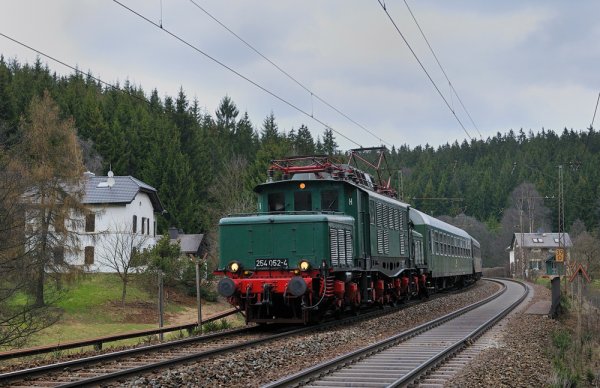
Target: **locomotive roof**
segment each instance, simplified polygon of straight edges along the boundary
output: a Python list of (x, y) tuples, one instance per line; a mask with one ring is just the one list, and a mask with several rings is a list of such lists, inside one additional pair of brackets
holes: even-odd
[(468, 233), (463, 230), (459, 228), (444, 222), (438, 219), (428, 215), (418, 210), (411, 208), (410, 215), (410, 219), (414, 224), (431, 226), (454, 234), (466, 238), (473, 239)]
[(308, 212), (304, 213), (295, 212), (287, 214), (256, 214), (235, 216), (222, 218), (219, 223), (219, 225), (251, 224), (272, 223), (287, 223), (310, 222), (331, 222), (352, 224), (355, 218), (341, 214), (326, 214)]
[(369, 196), (371, 198), (377, 199), (379, 201), (384, 202), (405, 208), (407, 208), (411, 206), (394, 198), (393, 198), (383, 195), (371, 190), (366, 190), (362, 187), (360, 186), (356, 186), (358, 187), (366, 192)]
[(380, 194), (373, 190), (358, 184), (350, 180), (335, 178), (330, 174), (326, 172), (319, 172), (318, 174), (312, 173), (297, 173), (293, 175), (287, 180), (278, 180), (270, 182), (266, 182), (258, 185), (253, 189), (257, 192), (260, 192), (261, 188), (269, 185), (285, 183), (286, 182), (311, 181), (319, 181), (336, 182), (348, 184), (366, 192), (370, 197), (379, 201), (388, 203), (399, 207), (408, 208), (410, 205), (393, 198)]

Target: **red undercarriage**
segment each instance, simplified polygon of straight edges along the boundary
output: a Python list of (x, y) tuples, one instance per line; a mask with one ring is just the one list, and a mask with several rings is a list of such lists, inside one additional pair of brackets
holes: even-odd
[[(319, 270), (297, 273), (286, 271), (278, 270), (274, 271), (255, 271), (249, 277), (233, 274), (228, 274), (234, 283), (235, 291), (232, 296), (228, 298), (230, 303), (241, 308), (245, 311), (247, 321), (263, 322), (290, 321), (286, 319), (279, 319), (275, 313), (276, 309), (271, 309), (268, 317), (251, 311), (251, 308), (268, 304), (272, 306), (279, 303), (289, 305), (296, 303), (304, 309), (319, 303), (333, 311), (342, 310), (348, 307), (357, 308), (361, 305), (362, 294), (359, 282), (336, 280), (334, 272), (330, 272), (324, 282)], [(419, 294), (420, 290), (425, 290), (426, 275), (405, 276), (395, 278), (378, 279), (370, 282), (367, 295), (369, 303), (385, 304), (403, 300), (408, 296)], [(299, 277), (306, 283), (306, 291), (303, 295), (294, 296), (288, 288), (291, 279)], [(301, 322), (307, 322), (310, 314), (303, 313), (297, 319)]]

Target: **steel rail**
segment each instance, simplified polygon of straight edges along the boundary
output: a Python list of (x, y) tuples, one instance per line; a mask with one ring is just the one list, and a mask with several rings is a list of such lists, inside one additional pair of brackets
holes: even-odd
[(405, 386), (413, 382), (425, 373), (446, 359), (457, 353), (470, 343), (482, 335), (486, 331), (493, 326), (515, 308), (527, 297), (529, 290), (527, 286), (521, 282), (513, 281), (524, 287), (524, 291), (520, 298), (491, 318), (479, 326), (472, 332), (467, 335), (453, 345), (437, 354), (402, 377), (398, 379), (388, 386), (393, 387)]
[(396, 307), (381, 311), (382, 310), (367, 313), (356, 317), (351, 317), (337, 321), (332, 321), (316, 326), (306, 326), (296, 329), (286, 331), (263, 338), (226, 346), (175, 358), (137, 367), (114, 372), (70, 383), (58, 385), (56, 386), (62, 388), (86, 386), (116, 380), (125, 377), (168, 367), (173, 365), (182, 364), (190, 361), (197, 360), (237, 350), (272, 341), (281, 338), (308, 332), (346, 324), (359, 319), (363, 320), (391, 313), (408, 306), (408, 304), (401, 307)]
[[(141, 330), (119, 334), (94, 338), (78, 341), (22, 349), (0, 352), (0, 361), (10, 359), (49, 353), (58, 351), (84, 347), (89, 346), (94, 346), (97, 350), (101, 350), (102, 344), (119, 340), (135, 338), (174, 331), (189, 330), (199, 325), (196, 323), (167, 326), (162, 328)], [(232, 308), (205, 318), (202, 323), (214, 321), (239, 312), (237, 308)]]
[(428, 331), (490, 302), (499, 297), (506, 292), (507, 288), (502, 282), (491, 279), (486, 279), (503, 285), (503, 288), (494, 294), (482, 300), (423, 324), (376, 343), (335, 358), (281, 379), (263, 386), (263, 388), (268, 388), (298, 386), (303, 384), (317, 377), (323, 376), (330, 371), (339, 369), (358, 360), (364, 359), (381, 352), (396, 345), (420, 334)]
[(120, 358), (133, 355), (147, 353), (193, 343), (198, 343), (222, 337), (258, 330), (257, 326), (253, 326), (216, 333), (186, 338), (178, 340), (117, 351), (61, 362), (0, 374), (0, 384), (22, 378), (27, 378), (52, 372), (99, 362), (109, 361)]
[[(164, 368), (170, 366), (208, 357), (254, 345), (305, 332), (321, 330), (332, 327), (343, 325), (360, 320), (365, 320), (387, 315), (422, 302), (421, 300), (415, 300), (401, 305), (385, 309), (375, 308), (371, 311), (355, 316), (339, 320), (331, 321), (315, 326), (307, 326), (297, 329), (292, 329), (267, 337), (209, 350), (157, 362), (149, 363), (145, 365), (113, 372), (90, 378), (58, 385), (60, 387), (69, 387), (86, 386), (115, 380), (125, 377)], [(77, 367), (81, 368), (87, 365), (113, 360), (137, 354), (143, 354), (196, 342), (213, 339), (247, 331), (260, 330), (260, 327), (246, 328), (208, 335), (187, 338), (180, 340), (93, 356), (64, 362), (0, 374), (0, 384), (12, 381), (25, 379), (58, 371), (62, 371)], [(433, 295), (430, 299), (436, 299), (453, 292)]]

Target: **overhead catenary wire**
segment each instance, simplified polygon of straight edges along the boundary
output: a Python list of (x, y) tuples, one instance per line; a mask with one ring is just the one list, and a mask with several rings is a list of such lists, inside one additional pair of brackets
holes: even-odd
[(599, 92), (596, 105), (595, 108), (592, 120), (590, 126), (591, 129), (593, 129), (593, 126), (596, 115), (597, 110), (599, 102), (600, 102), (600, 92)]
[(456, 96), (460, 104), (467, 115), (479, 135), (480, 139), (482, 137), (481, 133), (478, 127), (474, 121), (471, 115), (465, 106), (457, 91), (455, 89), (447, 74), (437, 56), (425, 34), (415, 16), (412, 10), (408, 4), (407, 0), (403, 0), (415, 23), (433, 56), (452, 90)]
[(401, 31), (394, 20), (389, 13), (385, 4), (382, 0), (377, 0), (380, 5), (394, 27), (422, 69), (442, 99), (457, 121), (469, 139), (473, 139), (454, 110), (450, 105), (445, 97), (425, 67)]
[(127, 6), (117, 0), (112, 1), (128, 11), (150, 24), (159, 29), (193, 50), (214, 62), (268, 94), (285, 104), (312, 119), (318, 123), (329, 129), (350, 142), (362, 148), (360, 144), (324, 122), (318, 118), (313, 116), (308, 112), (256, 82), (229, 66), (205, 52), (186, 40), (162, 26), (151, 20), (147, 17)]
[(364, 126), (353, 119), (348, 115), (328, 102), (298, 80), (288, 72), (282, 68), (257, 49), (251, 44), (236, 33), (218, 19), (195, 1), (193, 0), (189, 0), (191, 3), (222, 27), (253, 51), (273, 66), (279, 71), (311, 95), (311, 104), (313, 97), (348, 120), (374, 137), (381, 142), (386, 144), (392, 147), (393, 145), (381, 138)]
[(128, 91), (117, 86), (107, 82), (87, 72), (82, 71), (75, 66), (69, 64), (59, 59), (20, 41), (5, 34), (0, 31), (0, 35), (9, 40), (38, 54), (44, 57), (62, 65), (72, 70), (78, 74), (84, 75), (114, 90), (120, 91), (129, 95), (132, 97), (149, 104), (151, 103), (147, 99), (135, 94), (133, 94)]

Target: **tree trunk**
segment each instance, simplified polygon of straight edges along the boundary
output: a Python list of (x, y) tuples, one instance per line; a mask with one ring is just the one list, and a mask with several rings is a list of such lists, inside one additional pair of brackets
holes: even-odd
[(35, 297), (36, 297), (35, 304), (36, 307), (42, 307), (45, 305), (44, 298), (44, 290), (45, 274), (44, 263), (40, 263), (38, 265), (37, 284), (36, 282)]
[(123, 281), (122, 296), (121, 303), (123, 307), (125, 304), (126, 294), (127, 284), (128, 282), (126, 278), (125, 277)]

